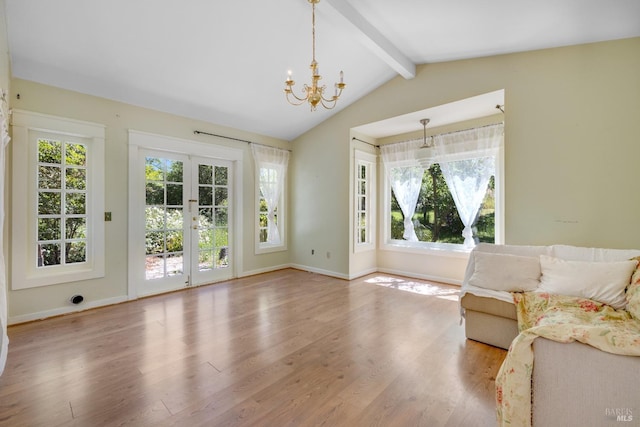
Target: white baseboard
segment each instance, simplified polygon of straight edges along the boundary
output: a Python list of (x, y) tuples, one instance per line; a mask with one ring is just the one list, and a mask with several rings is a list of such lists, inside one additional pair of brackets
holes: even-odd
[(303, 265), (297, 264), (291, 264), (290, 267), (296, 269), (310, 272), (320, 274), (346, 280), (350, 280), (348, 275), (331, 271)]
[(414, 272), (410, 272), (392, 269), (378, 269), (377, 272), (391, 274), (424, 280), (433, 281), (441, 283), (462, 286), (462, 281), (458, 279), (453, 279), (453, 278), (430, 275), (419, 274)]
[(243, 272), (239, 277), (243, 277), (270, 272), (288, 268), (292, 268), (346, 280), (353, 280), (370, 274), (381, 273), (391, 274), (418, 279), (433, 281), (447, 284), (451, 284), (461, 286), (462, 282), (456, 279), (431, 275), (418, 274), (414, 272), (410, 272), (393, 269), (384, 269), (372, 268), (348, 275), (327, 270), (299, 264), (285, 264), (277, 266)]
[(237, 277), (239, 278), (251, 276), (276, 271), (288, 268), (290, 268), (293, 266), (290, 264), (281, 264), (283, 265), (264, 267), (266, 268), (257, 269), (241, 272)]
[(45, 319), (51, 317), (84, 311), (90, 309), (116, 304), (128, 301), (130, 300), (127, 296), (120, 296), (101, 300), (86, 302), (79, 305), (75, 305), (66, 307), (61, 307), (50, 310), (16, 316), (11, 316), (7, 319), (9, 325), (10, 325)]
[(367, 275), (372, 274), (379, 272), (380, 271), (376, 268), (372, 268), (370, 269), (364, 270), (357, 273), (350, 274), (349, 276), (349, 280), (353, 280)]

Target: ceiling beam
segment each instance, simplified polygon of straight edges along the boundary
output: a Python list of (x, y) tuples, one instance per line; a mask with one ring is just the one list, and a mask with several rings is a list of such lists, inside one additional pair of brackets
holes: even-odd
[(416, 73), (416, 65), (403, 53), (385, 37), (354, 8), (349, 3), (344, 0), (326, 0), (327, 3), (337, 12), (346, 19), (351, 26), (359, 35), (365, 45), (398, 73), (406, 79), (411, 79), (415, 77)]

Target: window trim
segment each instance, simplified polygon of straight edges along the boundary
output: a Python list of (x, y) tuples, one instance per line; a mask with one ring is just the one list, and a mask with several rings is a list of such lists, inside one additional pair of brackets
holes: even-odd
[[(403, 252), (432, 252), (439, 253), (460, 254), (464, 255), (470, 252), (473, 248), (465, 248), (463, 244), (442, 243), (434, 242), (410, 242), (402, 240), (393, 240), (390, 238), (391, 196), (391, 187), (388, 176), (387, 168), (382, 167), (383, 181), (381, 187), (383, 203), (382, 208), (383, 221), (381, 221), (382, 233), (383, 238), (381, 244), (381, 250)], [(495, 244), (504, 244), (505, 217), (504, 190), (504, 177), (505, 173), (504, 164), (504, 144), (500, 145), (495, 156), (496, 161), (495, 182)]]
[[(12, 177), (12, 289), (16, 290), (105, 277), (105, 241), (104, 222), (105, 174), (105, 125), (20, 110), (14, 110), (12, 117), (13, 136)], [(34, 150), (37, 152), (34, 135), (45, 133), (61, 138), (68, 137), (83, 140), (87, 145), (87, 244), (86, 249), (87, 261), (83, 263), (38, 268), (33, 260), (35, 253), (37, 215), (35, 211), (37, 204), (37, 160)]]
[[(252, 143), (251, 147), (254, 169), (254, 254), (258, 255), (262, 254), (287, 251), (288, 247), (287, 225), (288, 219), (288, 213), (287, 196), (289, 184), (289, 168), (291, 159), (290, 150), (280, 148), (266, 145)], [(261, 169), (267, 169), (282, 170), (280, 193), (277, 208), (277, 217), (276, 226), (280, 238), (279, 242), (261, 242), (260, 235), (260, 217), (261, 213), (260, 209), (261, 191), (260, 186), (262, 174)]]
[[(287, 207), (288, 169), (285, 173), (285, 178), (282, 184), (280, 196), (277, 208), (277, 221), (276, 225), (280, 236), (280, 242), (276, 243), (260, 242), (260, 201), (261, 197), (260, 184), (260, 175), (256, 176), (254, 185), (255, 191), (255, 212), (256, 216), (255, 227), (255, 254), (261, 254), (285, 251), (287, 250), (287, 230), (286, 223)], [(269, 162), (264, 162), (263, 166), (269, 166)], [(256, 173), (258, 168), (256, 165)]]
[[(353, 209), (353, 249), (354, 253), (376, 250), (376, 239), (377, 233), (375, 232), (377, 223), (376, 210), (377, 196), (376, 198), (377, 188), (376, 180), (377, 174), (377, 156), (357, 149), (354, 149), (354, 173), (353, 177), (354, 181)], [(358, 243), (358, 235), (359, 231), (358, 222), (358, 203), (359, 194), (358, 189), (359, 173), (358, 173), (360, 165), (364, 165), (368, 167), (368, 178), (366, 181), (367, 195), (366, 210), (368, 222), (367, 237), (367, 241), (363, 243)]]

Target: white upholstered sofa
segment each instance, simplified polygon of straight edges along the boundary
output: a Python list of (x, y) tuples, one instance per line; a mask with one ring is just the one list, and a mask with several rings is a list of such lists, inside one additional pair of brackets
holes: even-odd
[[(624, 356), (605, 352), (579, 342), (561, 343), (538, 337), (533, 343), (534, 365), (532, 376), (532, 422), (534, 426), (610, 426), (627, 425), (640, 425), (640, 357)], [(518, 257), (533, 259), (542, 257), (548, 262), (553, 259), (562, 261), (612, 262), (627, 261), (631, 258), (640, 256), (640, 250), (625, 250), (586, 248), (562, 245), (537, 246), (478, 244), (471, 253), (461, 290), (460, 300), (467, 338), (506, 349), (518, 334), (516, 307), (513, 301), (513, 294), (505, 290), (505, 284), (486, 283), (495, 275), (486, 272), (499, 268), (498, 276), (503, 279), (522, 274), (514, 280), (512, 285), (523, 289), (508, 289), (512, 291), (539, 290), (540, 282), (535, 281), (536, 270), (524, 264), (514, 268), (513, 259)], [(616, 298), (611, 289), (605, 289), (603, 298)], [(500, 262), (501, 255), (511, 256), (509, 266)], [(593, 290), (586, 290), (583, 296), (592, 299)]]

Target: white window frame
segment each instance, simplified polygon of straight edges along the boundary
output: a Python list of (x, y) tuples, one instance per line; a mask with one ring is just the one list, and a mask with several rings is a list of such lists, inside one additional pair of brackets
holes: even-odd
[[(376, 246), (376, 208), (376, 196), (377, 156), (360, 150), (356, 149), (354, 153), (354, 173), (353, 177), (354, 181), (353, 222), (353, 247), (355, 253), (364, 251), (375, 250)], [(364, 242), (359, 242), (360, 228), (359, 223), (360, 201), (360, 194), (359, 190), (361, 181), (359, 177), (359, 171), (362, 166), (367, 167), (367, 178), (365, 181), (366, 206), (364, 211), (366, 216), (366, 238)]]
[[(260, 179), (261, 175), (259, 169), (269, 169), (270, 165), (278, 166), (271, 162), (262, 160), (260, 167), (258, 165), (254, 154), (254, 173), (255, 177), (254, 182), (255, 200), (255, 221), (254, 236), (255, 246), (254, 251), (256, 255), (277, 252), (282, 252), (287, 250), (287, 199), (289, 176), (289, 163), (287, 164), (284, 175), (285, 179), (281, 182), (280, 197), (278, 201), (276, 226), (280, 237), (280, 242), (275, 243), (263, 242), (260, 241), (260, 199), (263, 199), (260, 195)], [(279, 150), (288, 151), (281, 148), (269, 147), (275, 150)], [(292, 160), (289, 156), (289, 162)]]
[[(105, 125), (19, 110), (14, 110), (12, 117), (13, 136), (12, 183), (12, 290), (23, 289), (104, 277), (105, 273), (104, 205), (105, 185)], [(86, 197), (87, 221), (86, 262), (54, 266), (38, 267), (36, 262), (37, 222), (37, 171), (38, 155), (37, 135), (44, 133), (61, 139), (68, 138), (76, 142), (80, 140), (87, 146), (87, 189)]]
[[(391, 227), (390, 221), (391, 215), (391, 187), (386, 169), (387, 168), (383, 168), (383, 183), (381, 187), (383, 203), (382, 208), (383, 219), (381, 222), (383, 241), (382, 239), (381, 249), (389, 251), (420, 253), (431, 252), (458, 254), (465, 256), (472, 248), (465, 248), (463, 244), (459, 244), (432, 242), (412, 242), (401, 240), (395, 240), (390, 237)], [(495, 234), (494, 238), (496, 244), (504, 244), (504, 232), (505, 228), (504, 213), (505, 208), (504, 199), (504, 146), (501, 146), (498, 150), (496, 157), (496, 167), (494, 179), (495, 183)]]
[[(255, 254), (260, 254), (284, 251), (287, 251), (287, 233), (286, 220), (288, 171), (286, 172), (284, 182), (281, 183), (282, 187), (277, 208), (277, 220), (276, 224), (280, 238), (280, 242), (276, 243), (260, 242), (260, 202), (261, 198), (260, 183), (260, 176), (256, 176), (255, 183), (255, 195), (256, 193), (255, 204), (256, 217), (255, 226)], [(264, 166), (268, 168), (269, 164), (265, 162)]]

